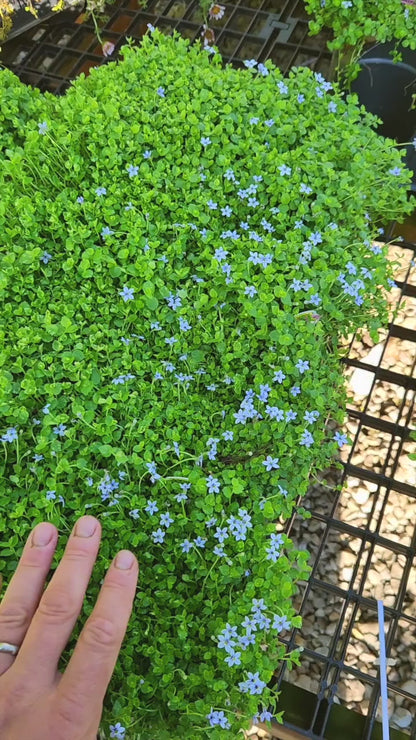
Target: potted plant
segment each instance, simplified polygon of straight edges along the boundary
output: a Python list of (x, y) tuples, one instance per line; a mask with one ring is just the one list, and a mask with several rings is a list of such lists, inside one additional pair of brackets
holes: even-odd
[(78, 78), (63, 97), (45, 100), (45, 109), (24, 124), (24, 141), (8, 147), (0, 174), (1, 251), (0, 490), (0, 568), (6, 577), (13, 571), (24, 537), (34, 522), (47, 518), (66, 530), (85, 511), (100, 517), (104, 531), (101, 554), (85, 610), (87, 617), (115, 546), (135, 549), (142, 569), (133, 616), (108, 696), (103, 722), (104, 736), (129, 740), (227, 739), (257, 720), (283, 719), (272, 679), (280, 661), (298, 661), (298, 651), (288, 654), (279, 636), (301, 623), (291, 604), (297, 581), (308, 576), (307, 552), (297, 550), (277, 525), (291, 515), (313, 472), (324, 469), (346, 437), (328, 432), (327, 419), (343, 420), (345, 395), (340, 360), (339, 338), (365, 324), (374, 335), (387, 318), (385, 292), (392, 277), (384, 248), (372, 242), (385, 219), (400, 218), (411, 210), (405, 194), (409, 178), (398, 151), (370, 128), (374, 120), (312, 70), (295, 68), (286, 80), (272, 64), (247, 60), (245, 70), (223, 67), (216, 52), (152, 30), (140, 47), (125, 46), (122, 59)]
[(332, 29), (334, 36), (327, 46), (332, 50), (337, 51), (342, 55), (348, 54), (348, 61), (352, 64), (358, 61), (366, 45), (371, 44), (382, 44), (390, 42), (397, 47), (416, 49), (416, 3), (412, 0), (386, 0), (382, 3), (372, 0), (365, 0), (365, 2), (353, 2), (353, 0), (305, 0), (306, 10), (312, 17), (309, 26), (312, 35), (316, 34), (324, 27)]
[(327, 45), (334, 52), (333, 75), (345, 88), (357, 93), (361, 103), (381, 121), (376, 130), (382, 135), (393, 138), (398, 142), (406, 145), (406, 163), (414, 172), (411, 190), (416, 189), (416, 167), (414, 146), (411, 142), (416, 132), (416, 110), (414, 104), (416, 92), (416, 2), (412, 0), (391, 0), (381, 3), (371, 0), (364, 3), (356, 3), (351, 0), (306, 0), (306, 8), (312, 18), (309, 25), (311, 34), (316, 34), (325, 26), (333, 30), (333, 38)]

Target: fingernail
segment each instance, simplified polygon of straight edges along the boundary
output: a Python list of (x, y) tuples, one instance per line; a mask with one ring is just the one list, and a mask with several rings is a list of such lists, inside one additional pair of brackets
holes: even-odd
[(92, 536), (96, 530), (97, 526), (97, 521), (94, 517), (90, 516), (84, 516), (78, 520), (75, 526), (74, 536), (87, 538)]
[(115, 561), (115, 565), (118, 569), (127, 570), (133, 566), (134, 562), (134, 557), (132, 553), (128, 551), (122, 551), (117, 554)]
[(50, 543), (54, 534), (54, 527), (49, 523), (44, 522), (40, 524), (34, 529), (32, 537), (32, 545), (38, 547), (44, 547)]

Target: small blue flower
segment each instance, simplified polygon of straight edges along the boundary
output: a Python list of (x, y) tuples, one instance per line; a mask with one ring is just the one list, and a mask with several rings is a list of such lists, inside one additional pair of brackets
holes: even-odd
[(266, 414), (272, 419), (274, 419), (277, 421), (283, 421), (284, 417), (284, 411), (275, 406), (273, 406), (267, 405), (265, 409)]
[(180, 307), (181, 307), (182, 303), (182, 299), (179, 295), (175, 295), (171, 293), (164, 299), (166, 300), (168, 305), (171, 309), (175, 310)]
[(52, 259), (53, 259), (52, 255), (46, 251), (42, 254), (42, 255), (40, 259), (44, 264), (48, 264), (48, 262)]
[(322, 301), (320, 297), (317, 293), (310, 296), (310, 298), (304, 303), (310, 304), (316, 307), (320, 305)]
[(278, 169), (282, 177), (283, 176), (287, 175), (289, 176), (291, 175), (292, 169), (286, 165), (284, 164), (280, 166), (279, 165)]
[(298, 94), (297, 99), (298, 103), (300, 104), (304, 102), (305, 100), (305, 95), (303, 94)]
[(106, 236), (110, 236), (114, 234), (114, 231), (110, 229), (110, 228), (106, 226), (105, 228), (104, 226), (101, 232), (101, 235), (104, 239)]
[(396, 166), (396, 167), (393, 168), (389, 170), (389, 174), (393, 175), (394, 176), (400, 176), (401, 172), (402, 174), (402, 170), (401, 168)]
[(77, 199), (77, 203), (80, 204), (84, 203), (84, 197), (82, 196), (78, 196)]
[(231, 726), (229, 720), (225, 716), (223, 711), (219, 711), (211, 709), (211, 711), (206, 717), (209, 722), (211, 727), (217, 726), (217, 725), (224, 729), (230, 729)]
[(297, 417), (297, 413), (290, 409), (286, 413), (286, 420), (287, 422), (294, 421)]
[(259, 678), (259, 672), (254, 673), (248, 672), (248, 678), (245, 682), (240, 682), (238, 685), (240, 689), (243, 693), (249, 693), (252, 695), (261, 694), (266, 687), (268, 685)]
[(150, 159), (152, 155), (152, 151), (150, 150), (145, 150), (145, 152), (143, 154), (143, 158), (146, 159)]
[(310, 430), (304, 430), (301, 436), (300, 443), (300, 445), (304, 446), (308, 448), (311, 447), (314, 442), (314, 439), (312, 435), (309, 431)]
[(228, 206), (226, 206), (222, 208), (221, 209), (222, 216), (223, 215), (227, 217), (231, 216), (233, 211), (231, 207), (227, 205)]
[(246, 616), (248, 617), (244, 617), (243, 622), (242, 620), (241, 625), (245, 630), (248, 635), (252, 633), (253, 632), (257, 632), (257, 621), (252, 617)]
[(187, 539), (185, 539), (181, 544), (182, 551), (183, 553), (187, 553), (191, 550), (193, 546), (191, 542)]
[(232, 653), (234, 654), (229, 655), (225, 658), (225, 662), (227, 663), (229, 667), (231, 667), (235, 665), (241, 665), (241, 653), (237, 652)]
[(129, 211), (133, 209), (133, 205), (130, 201), (126, 207), (125, 206), (125, 211)]
[(136, 165), (129, 165), (127, 169), (130, 178), (132, 178), (138, 175), (139, 171), (139, 167)]
[(207, 540), (203, 538), (200, 536), (198, 536), (198, 537), (194, 539), (194, 543), (199, 547), (204, 548)]
[(272, 625), (272, 629), (276, 630), (279, 632), (281, 631), (290, 629), (291, 624), (287, 617), (285, 616), (281, 616), (275, 615), (274, 618)]
[(251, 60), (244, 60), (244, 65), (248, 68), (254, 68), (257, 64), (257, 60), (253, 59), (249, 59)]
[(53, 432), (58, 436), (65, 436), (65, 432), (67, 427), (62, 423), (55, 427), (54, 426)]
[(157, 93), (160, 97), (165, 98), (165, 90), (164, 88), (160, 86), (157, 90)]
[(328, 103), (328, 108), (329, 112), (334, 113), (337, 111), (337, 105), (334, 101), (330, 101), (329, 105)]
[(337, 443), (339, 447), (340, 448), (348, 442), (348, 439), (346, 435), (337, 431), (334, 436), (334, 439)]
[(291, 395), (295, 397), (301, 393), (301, 390), (299, 386), (293, 386), (290, 390)]
[(187, 332), (186, 331), (192, 330), (192, 327), (187, 320), (182, 317), (179, 318), (180, 330)]
[(145, 506), (145, 511), (152, 515), (157, 512), (158, 512), (158, 507), (156, 502), (151, 500), (149, 500), (146, 507)]
[[(257, 117), (252, 117), (249, 121), (250, 125), (256, 125), (258, 124), (260, 119)], [(416, 146), (415, 147), (416, 149)]]
[(208, 137), (201, 137), (201, 144), (205, 147), (212, 143), (210, 138)]
[(211, 475), (209, 475), (208, 478), (205, 478), (208, 490), (208, 493), (219, 493), (220, 489), (220, 483), (218, 479), (219, 478), (215, 478)]
[(95, 191), (97, 196), (101, 196), (106, 195), (107, 191), (105, 187), (98, 187)]
[(124, 727), (118, 722), (114, 725), (110, 725), (110, 738), (114, 738), (117, 740), (124, 740), (126, 731)]
[(221, 527), (217, 527), (215, 532), (213, 536), (217, 539), (221, 545), (229, 536), (228, 531), (226, 527), (222, 528)]
[(168, 529), (173, 522), (174, 520), (170, 515), (168, 511), (160, 516), (160, 526), (164, 526)]
[(257, 290), (254, 286), (247, 286), (245, 289), (245, 295), (247, 295), (252, 298), (256, 295), (258, 291)]
[(140, 518), (139, 512), (138, 509), (134, 509), (130, 511), (129, 514), (131, 517), (132, 518), (136, 520)]
[(54, 500), (56, 499), (56, 491), (54, 490), (48, 490), (45, 497), (47, 501)]
[(124, 302), (135, 299), (134, 298), (134, 290), (133, 288), (129, 288), (126, 286), (124, 286), (122, 291), (119, 291), (119, 295), (123, 298)]
[(262, 464), (265, 466), (267, 471), (270, 471), (274, 469), (279, 469), (279, 458), (272, 458), (272, 456), (268, 455), (266, 459)]
[(261, 63), (259, 63), (257, 69), (259, 73), (263, 76), (267, 76), (269, 73), (269, 71), (266, 66)]
[(156, 531), (152, 532), (152, 536), (153, 542), (158, 543), (163, 543), (165, 536), (166, 533), (159, 527)]
[(310, 369), (310, 365), (308, 361), (300, 360), (296, 363), (296, 367), (299, 371), (302, 374), (308, 370)]
[(44, 135), (45, 135), (47, 130), (48, 130), (48, 125), (46, 121), (45, 121), (41, 123), (38, 123), (38, 130), (39, 134)]
[(33, 458), (35, 462), (39, 462), (44, 459), (44, 456), (40, 454), (35, 454), (33, 457)]
[(217, 557), (225, 557), (226, 555), (226, 554), (223, 548), (219, 545), (215, 546), (214, 545), (213, 552)]
[(260, 384), (260, 392), (257, 396), (261, 402), (267, 402), (268, 398), (269, 395), (271, 391), (271, 387), (267, 384)]
[(265, 121), (265, 125), (270, 128), (274, 125), (275, 121), (273, 119), (269, 119)]
[(281, 370), (277, 370), (279, 371), (276, 371), (273, 378), (273, 382), (278, 382), (280, 385), (286, 377), (286, 376)]
[(308, 423), (313, 423), (318, 419), (320, 415), (318, 411), (311, 411), (313, 412), (306, 411), (304, 415), (304, 420)]
[(207, 528), (210, 528), (216, 525), (217, 521), (218, 520), (214, 517), (213, 517), (209, 520), (207, 520), (205, 524)]

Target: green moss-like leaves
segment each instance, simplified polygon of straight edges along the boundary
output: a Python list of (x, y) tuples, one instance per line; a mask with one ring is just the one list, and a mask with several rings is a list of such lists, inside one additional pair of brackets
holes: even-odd
[[(49, 518), (66, 534), (78, 516), (89, 511), (103, 521), (103, 543), (83, 615), (89, 614), (105, 569), (118, 548), (134, 548), (141, 564), (139, 587), (129, 630), (105, 705), (104, 728), (121, 721), (128, 738), (236, 738), (260, 707), (281, 711), (271, 688), (253, 695), (244, 691), (249, 670), (267, 684), (281, 660), (298, 660), (279, 640), (277, 616), (299, 626), (291, 603), (297, 579), (307, 577), (307, 557), (286, 538), (272, 547), (278, 517), (288, 518), (307, 487), (310, 470), (323, 470), (338, 446), (324, 425), (328, 415), (343, 420), (344, 396), (338, 338), (365, 324), (374, 332), (387, 320), (385, 291), (390, 274), (383, 250), (371, 244), (383, 222), (407, 213), (406, 186), (410, 179), (392, 142), (379, 138), (370, 127), (374, 120), (307, 69), (294, 70), (286, 81), (270, 62), (261, 70), (224, 68), (218, 56), (156, 33), (138, 48), (124, 47), (124, 58), (77, 80), (62, 99), (35, 97), (42, 105), (20, 121), (19, 142), (9, 141), (0, 174), (0, 432), (2, 436), (0, 467), (0, 565), (7, 577), (13, 572), (26, 535), (35, 522)], [(264, 599), (264, 621), (253, 631), (254, 643), (240, 648), (240, 665), (228, 666), (217, 638), (228, 622), (243, 636), (242, 621), (256, 610), (254, 600)], [(211, 710), (222, 712), (231, 729), (211, 727), (207, 717)], [(221, 555), (221, 543), (216, 526), (226, 530)]]

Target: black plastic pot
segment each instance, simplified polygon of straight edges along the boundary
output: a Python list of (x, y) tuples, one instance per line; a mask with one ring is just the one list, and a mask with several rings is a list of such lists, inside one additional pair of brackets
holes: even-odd
[[(403, 61), (394, 62), (392, 56), (395, 44), (377, 44), (364, 53), (360, 60), (361, 71), (351, 87), (352, 92), (358, 93), (360, 102), (372, 113), (378, 116), (383, 121), (377, 130), (381, 135), (395, 139), (398, 143), (409, 142), (414, 138), (416, 130), (416, 109), (412, 109), (413, 98), (416, 94), (416, 51), (399, 47)], [(414, 173), (412, 190), (416, 192), (416, 153), (414, 147), (410, 145), (406, 149), (406, 164)]]

